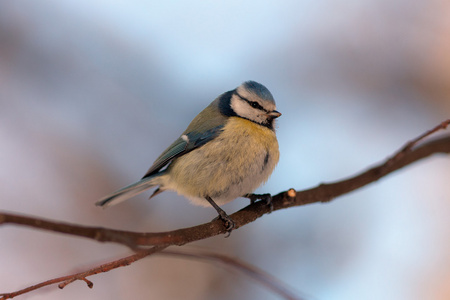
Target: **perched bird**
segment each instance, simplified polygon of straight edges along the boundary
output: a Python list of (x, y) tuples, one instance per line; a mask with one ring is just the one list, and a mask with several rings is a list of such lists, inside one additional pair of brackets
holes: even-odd
[(274, 119), (282, 114), (276, 110), (275, 102), (271, 93), (265, 86), (254, 81), (247, 81), (235, 89), (224, 93), (218, 97), (194, 118), (187, 128), (156, 160), (141, 180), (121, 189), (97, 202), (98, 206), (109, 206), (128, 199), (154, 186), (159, 186), (150, 198), (165, 190), (171, 190), (175, 191), (191, 200), (193, 204), (204, 206), (212, 205), (219, 214), (229, 232), (234, 228), (234, 222), (219, 206), (239, 197), (251, 197), (250, 193), (269, 178), (279, 159), (279, 149), (274, 127)]

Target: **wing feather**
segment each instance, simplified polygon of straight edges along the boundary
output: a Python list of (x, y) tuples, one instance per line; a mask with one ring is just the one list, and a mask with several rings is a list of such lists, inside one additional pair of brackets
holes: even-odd
[(172, 160), (185, 154), (193, 150), (202, 146), (217, 137), (223, 129), (223, 125), (220, 125), (206, 131), (202, 132), (198, 132), (194, 131), (192, 132), (186, 133), (181, 136), (168, 147), (156, 160), (144, 176), (143, 178), (148, 177), (160, 171), (164, 167), (169, 164)]

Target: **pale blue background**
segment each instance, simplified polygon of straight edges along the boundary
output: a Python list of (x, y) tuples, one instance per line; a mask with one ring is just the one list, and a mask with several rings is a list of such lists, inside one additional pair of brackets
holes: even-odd
[[(98, 198), (141, 177), (160, 152), (182, 132), (191, 119), (218, 95), (250, 79), (261, 82), (271, 90), (283, 115), (277, 125), (282, 159), (268, 183), (257, 191), (277, 193), (291, 187), (302, 189), (350, 176), (389, 156), (404, 143), (450, 116), (450, 5), (441, 1), (126, 1), (34, 1), (8, 0), (0, 2), (0, 209), (76, 223), (141, 231), (171, 230), (210, 221), (216, 214), (213, 209), (192, 206), (183, 198), (167, 192), (147, 202), (146, 195), (104, 211), (92, 205)], [(301, 295), (320, 300), (400, 299), (448, 299), (450, 295), (450, 158), (441, 156), (425, 160), (387, 177), (374, 184), (328, 204), (318, 204), (276, 212), (232, 233), (230, 238), (217, 237), (188, 246), (204, 248), (244, 260), (276, 276)], [(59, 291), (56, 286), (29, 294), (25, 299), (280, 299), (251, 279), (215, 265), (180, 259), (153, 257), (124, 268), (89, 278), (95, 283), (92, 291), (79, 281)], [(58, 276), (66, 275), (129, 253), (122, 247), (8, 226), (0, 228), (0, 292), (8, 292)], [(230, 214), (249, 203), (243, 198), (223, 207)]]

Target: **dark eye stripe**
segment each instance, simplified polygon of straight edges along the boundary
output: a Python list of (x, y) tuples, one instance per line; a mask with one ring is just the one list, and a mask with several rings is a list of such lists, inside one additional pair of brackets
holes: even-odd
[(243, 100), (247, 102), (250, 106), (256, 109), (262, 110), (262, 111), (266, 112), (268, 111), (264, 109), (258, 102), (252, 101), (249, 100), (243, 97), (236, 92), (234, 93)]

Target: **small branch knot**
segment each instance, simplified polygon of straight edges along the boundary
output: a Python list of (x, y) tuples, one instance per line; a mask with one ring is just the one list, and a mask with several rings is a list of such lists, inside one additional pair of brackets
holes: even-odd
[(291, 188), (287, 191), (287, 194), (290, 199), (291, 198), (295, 198), (297, 193), (295, 189)]

